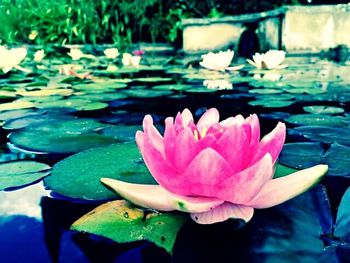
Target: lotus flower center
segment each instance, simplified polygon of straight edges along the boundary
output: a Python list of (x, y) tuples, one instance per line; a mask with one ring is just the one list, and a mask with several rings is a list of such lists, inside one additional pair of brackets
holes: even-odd
[(194, 137), (196, 141), (197, 141), (202, 138), (204, 138), (207, 133), (208, 129), (208, 127), (207, 129), (206, 127), (202, 129), (200, 133), (197, 129), (195, 130), (194, 131)]

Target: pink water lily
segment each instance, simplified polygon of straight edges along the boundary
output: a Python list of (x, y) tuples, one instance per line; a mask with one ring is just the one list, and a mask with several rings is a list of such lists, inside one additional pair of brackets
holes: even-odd
[(165, 129), (163, 137), (157, 130), (150, 115), (145, 116), (143, 123), (143, 131), (136, 132), (136, 141), (147, 167), (159, 185), (149, 185), (133, 184), (106, 178), (101, 178), (102, 182), (112, 188), (120, 195), (137, 205), (162, 211), (168, 211), (177, 210), (190, 213), (193, 220), (202, 224), (209, 224), (224, 221), (230, 218), (239, 218), (248, 221), (253, 217), (254, 208), (266, 208), (277, 205), (307, 190), (327, 172), (328, 167), (324, 165), (318, 165), (281, 178), (273, 179), (274, 167), (285, 140), (286, 130), (285, 124), (279, 122), (274, 130), (260, 140), (260, 126), (258, 118), (255, 114), (245, 119), (240, 115), (219, 121), (219, 112), (214, 107), (205, 112), (196, 125), (191, 112), (186, 109), (175, 118), (169, 117), (165, 120)]

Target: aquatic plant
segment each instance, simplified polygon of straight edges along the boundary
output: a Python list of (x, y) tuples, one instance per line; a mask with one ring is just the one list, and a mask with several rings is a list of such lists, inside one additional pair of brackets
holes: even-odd
[(0, 46), (0, 69), (5, 73), (9, 72), (10, 71), (21, 63), (26, 56), (28, 51), (24, 48), (16, 48), (8, 49), (4, 46)]
[(230, 64), (234, 56), (234, 51), (228, 50), (226, 51), (221, 51), (217, 53), (210, 52), (207, 54), (202, 55), (202, 60), (200, 63), (201, 66), (208, 69), (213, 70), (224, 70), (229, 67)]
[(139, 55), (133, 55), (129, 53), (123, 53), (123, 55), (122, 62), (124, 66), (129, 66), (138, 67), (140, 63), (142, 57)]
[(82, 58), (94, 59), (96, 57), (90, 54), (87, 54), (83, 53), (80, 49), (74, 48), (72, 48), (68, 54), (72, 59), (73, 60), (78, 60)]
[(260, 69), (268, 69), (283, 68), (287, 66), (287, 65), (281, 63), (285, 60), (285, 51), (279, 50), (269, 50), (268, 52), (261, 54), (256, 52), (254, 56), (253, 54), (253, 60), (247, 59), (247, 62), (252, 65)]
[(37, 62), (41, 62), (45, 56), (45, 51), (42, 49), (37, 51), (34, 53), (34, 61)]
[(114, 59), (119, 56), (119, 50), (116, 48), (108, 48), (104, 50), (104, 54), (107, 58), (112, 59)]
[(285, 124), (279, 122), (274, 130), (260, 140), (260, 126), (258, 118), (255, 114), (245, 119), (240, 115), (228, 118), (219, 123), (219, 112), (214, 107), (205, 112), (195, 125), (192, 114), (187, 108), (174, 119), (170, 117), (165, 120), (165, 131), (163, 137), (157, 130), (150, 115), (145, 116), (143, 123), (143, 131), (136, 132), (136, 141), (145, 162), (152, 175), (160, 185), (150, 185), (134, 184), (106, 178), (101, 179), (103, 183), (111, 187), (121, 196), (137, 205), (162, 211), (168, 211), (177, 210), (190, 213), (193, 220), (202, 224), (209, 224), (224, 221), (230, 218), (239, 218), (247, 222), (251, 219), (255, 208), (266, 208), (274, 206), (286, 201), (302, 193), (315, 184), (328, 170), (328, 165), (319, 165), (273, 180), (274, 167), (285, 140), (286, 130)]

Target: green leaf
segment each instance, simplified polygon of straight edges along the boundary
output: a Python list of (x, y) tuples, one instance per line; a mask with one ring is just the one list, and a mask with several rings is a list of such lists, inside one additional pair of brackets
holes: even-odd
[(32, 183), (48, 175), (49, 173), (50, 166), (46, 164), (33, 161), (13, 161), (15, 162), (3, 163), (0, 164), (0, 191), (12, 187), (18, 187)]
[(119, 243), (124, 243), (138, 241), (147, 240), (161, 247), (165, 248), (167, 252), (171, 253), (176, 239), (177, 234), (187, 219), (186, 215), (175, 213), (148, 213), (145, 211), (134, 207), (126, 201), (122, 200), (118, 200), (103, 204), (74, 222), (70, 229), (90, 233), (97, 235), (103, 236), (113, 240)]
[(277, 178), (285, 176), (293, 173), (299, 171), (296, 169), (285, 166), (281, 164), (278, 164), (276, 168), (275, 174), (274, 174), (273, 178)]
[(141, 160), (141, 156), (137, 148), (135, 143), (125, 143), (123, 144), (113, 144), (108, 146), (95, 148), (73, 155), (57, 163), (53, 168), (52, 174), (44, 180), (46, 185), (59, 194), (70, 197), (87, 200), (100, 200), (113, 199), (117, 196), (114, 192), (103, 186), (100, 182), (101, 177), (107, 177), (132, 183), (151, 184), (156, 184), (153, 178), (149, 173), (146, 167)]

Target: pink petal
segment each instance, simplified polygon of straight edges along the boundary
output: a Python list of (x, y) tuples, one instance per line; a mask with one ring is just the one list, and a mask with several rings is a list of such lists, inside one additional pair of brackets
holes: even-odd
[(253, 159), (252, 163), (262, 158), (266, 153), (270, 153), (274, 162), (276, 161), (283, 147), (286, 135), (286, 127), (284, 123), (279, 122), (272, 132), (264, 136), (260, 143), (258, 152), (257, 153)]
[(175, 118), (174, 127), (176, 134), (177, 135), (184, 129), (183, 118), (181, 113), (179, 112), (176, 116)]
[(179, 184), (176, 171), (174, 167), (165, 159), (163, 155), (155, 146), (149, 137), (145, 133), (139, 132), (136, 134), (136, 138), (138, 145), (142, 145), (140, 148), (142, 156), (144, 160), (147, 167), (154, 178), (159, 184), (166, 188), (171, 192), (173, 188), (176, 189), (178, 188)]
[(274, 206), (282, 203), (304, 192), (310, 188), (314, 185), (327, 173), (328, 169), (328, 165), (318, 165), (313, 167), (296, 172), (287, 176), (282, 177), (271, 180), (267, 182), (258, 194), (254, 199), (246, 204), (255, 208), (266, 208)]
[(246, 135), (247, 135), (248, 141), (247, 149), (249, 149), (246, 153), (246, 155), (242, 163), (243, 163), (243, 167), (247, 167), (249, 165), (256, 154), (259, 148), (260, 134), (260, 127), (259, 120), (256, 114), (252, 114), (254, 115), (250, 115), (247, 119), (246, 118), (242, 126), (245, 131)]
[(169, 117), (165, 119), (165, 128), (163, 142), (164, 140), (164, 148), (166, 160), (170, 163), (174, 164), (175, 162), (175, 149), (176, 145), (175, 141), (176, 137), (176, 134), (173, 121), (174, 121), (172, 117)]
[(200, 149), (202, 150), (213, 146), (213, 144), (217, 141), (216, 137), (212, 134), (207, 134), (206, 136), (200, 139), (197, 143)]
[(199, 146), (193, 134), (192, 130), (188, 127), (186, 127), (175, 139), (175, 154), (174, 165), (176, 168), (178, 173), (183, 173), (191, 162), (199, 152), (200, 150)]
[(205, 196), (216, 197), (217, 187), (216, 189), (217, 184), (224, 180), (234, 173), (227, 161), (214, 150), (210, 148), (205, 148), (207, 149), (203, 150), (195, 157), (182, 176), (181, 183), (181, 189), (175, 189), (174, 193), (189, 196)]
[(242, 115), (238, 115), (234, 117), (230, 117), (220, 122), (221, 125), (225, 127), (227, 127), (231, 126), (235, 124), (242, 125), (244, 121), (244, 119)]
[(234, 172), (240, 171), (244, 169), (243, 165), (247, 154), (249, 153), (249, 147), (248, 149), (249, 144), (248, 139), (244, 131), (240, 125), (235, 124), (228, 127), (218, 141), (213, 144), (212, 148), (216, 150), (230, 165)]
[(149, 137), (153, 144), (155, 148), (159, 151), (164, 155), (164, 145), (163, 138), (159, 132), (155, 127), (153, 124), (153, 120), (151, 116), (149, 115), (147, 115), (144, 117), (143, 124), (144, 133)]
[(193, 123), (193, 116), (191, 112), (186, 108), (187, 109), (184, 109), (182, 113), (181, 113), (183, 121), (184, 128), (185, 127), (187, 127), (192, 121)]
[(168, 211), (177, 210), (185, 212), (198, 213), (202, 212), (207, 211), (216, 207), (223, 203), (223, 201), (214, 198), (194, 197), (189, 197), (174, 195), (158, 185), (147, 185), (127, 183), (122, 181), (117, 180), (108, 178), (101, 178), (101, 180), (104, 184), (108, 186), (118, 193), (119, 195), (133, 203), (142, 207), (149, 208), (161, 211)]
[(255, 210), (251, 207), (242, 205), (237, 205), (225, 202), (221, 205), (209, 211), (201, 213), (193, 213), (191, 214), (191, 218), (196, 222), (200, 224), (211, 224), (219, 222), (222, 222), (232, 218), (233, 219), (242, 219), (246, 222), (250, 221), (253, 215), (254, 211)]
[(197, 128), (200, 133), (204, 130), (202, 129), (209, 129), (210, 126), (219, 122), (219, 113), (217, 109), (216, 108), (212, 108), (208, 110), (202, 115), (197, 124)]
[(272, 160), (271, 155), (267, 153), (263, 158), (251, 166), (237, 174), (235, 174), (226, 180), (218, 186), (219, 190), (218, 189), (217, 197), (223, 200), (231, 202), (237, 204), (245, 204), (252, 199), (259, 193), (266, 183), (272, 179), (274, 173)]

